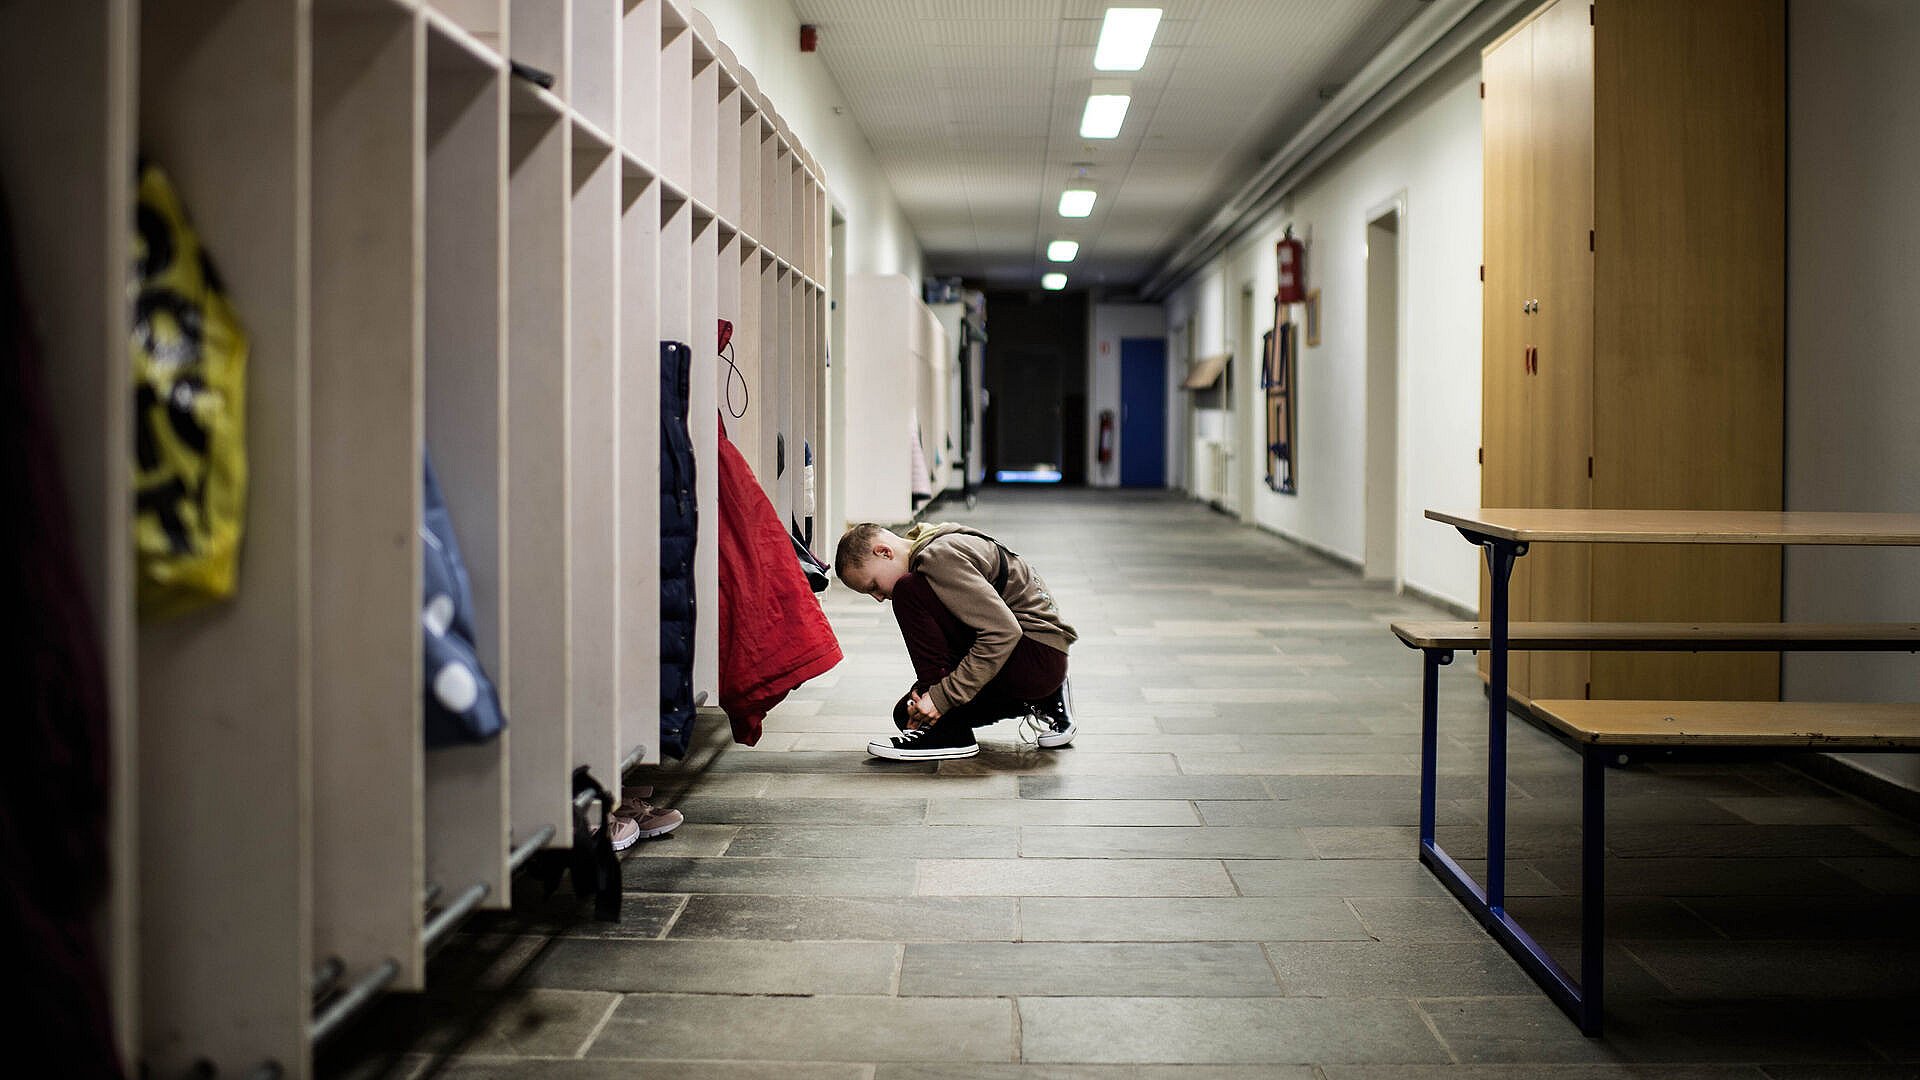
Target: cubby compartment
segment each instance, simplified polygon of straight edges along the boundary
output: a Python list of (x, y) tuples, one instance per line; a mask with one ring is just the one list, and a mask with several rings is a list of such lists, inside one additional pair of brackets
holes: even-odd
[(622, 0), (570, 0), (572, 24), (567, 93), (569, 104), (596, 128), (607, 134), (609, 146), (619, 129), (618, 109), (621, 97), (620, 48), (622, 37)]
[(619, 743), (620, 694), (616, 666), (621, 647), (615, 583), (619, 580), (621, 552), (617, 539), (618, 432), (615, 409), (618, 394), (620, 197), (623, 177), (619, 158), (598, 143), (576, 141), (572, 152), (570, 315), (571, 324), (568, 488), (570, 492), (568, 523), (571, 681), (575, 764), (586, 765), (602, 783), (617, 784), (621, 754)]
[(553, 85), (544, 89), (552, 93), (557, 103), (571, 96), (573, 83), (568, 47), (571, 34), (573, 0), (512, 0), (510, 12), (511, 60), (553, 77)]
[(340, 982), (353, 983), (391, 964), (394, 988), (419, 989), (424, 983), (423, 911), (425, 828), (421, 623), (421, 455), (424, 438), (425, 232), (418, 206), (425, 195), (425, 131), (415, 101), (422, 70), (422, 23), (399, 8), (323, 0), (314, 6), (312, 55), (311, 472), (313, 733), (312, 737), (314, 954), (318, 963), (338, 962)]
[(621, 647), (618, 663), (621, 709), (619, 739), (623, 765), (660, 763), (661, 753), (659, 721), (660, 691), (660, 567), (656, 557), (660, 534), (660, 278), (661, 196), (659, 182), (645, 176), (626, 176), (622, 186), (620, 227), (620, 340), (617, 421), (619, 430), (618, 529), (621, 558), (617, 599)]
[[(506, 77), (497, 57), (475, 53), (455, 36), (430, 24), (426, 86), (425, 438), (471, 582), (475, 652), (505, 702), (510, 700), (507, 575), (506, 340)], [(433, 748), (426, 753), (426, 883), (448, 904), (464, 901), (477, 889), (484, 890), (480, 907), (508, 906), (508, 744), (513, 734), (510, 717), (508, 729), (490, 742)]]
[[(569, 794), (574, 757), (572, 696), (567, 674), (571, 650), (568, 539), (569, 489), (563, 481), (568, 466), (569, 312), (572, 181), (570, 121), (517, 79), (508, 130), (507, 391), (507, 473), (511, 627), (507, 708), (513, 737), (510, 746), (511, 839), (514, 846), (563, 846), (572, 842)], [(564, 3), (547, 4), (556, 19), (565, 19)]]
[(688, 264), (689, 337), (692, 359), (689, 428), (696, 464), (696, 500), (702, 511), (698, 517), (695, 562), (696, 621), (693, 677), (695, 701), (713, 705), (718, 703), (719, 524), (716, 366), (717, 322), (716, 272), (718, 224), (710, 210), (695, 202), (691, 213)]
[(429, 15), (440, 17), (457, 27), (487, 51), (497, 55), (506, 53), (506, 40), (508, 0), (429, 0)]
[(697, 11), (691, 15), (691, 90), (687, 120), (690, 150), (689, 191), (697, 201), (711, 209), (719, 202), (717, 172), (718, 154), (717, 121), (720, 69), (711, 23)]
[[(297, 1061), (306, 1055), (312, 970), (311, 587), (309, 438), (310, 116), (305, 78), (312, 47), (309, 10), (274, 0), (185, 0), (139, 6), (138, 144), (148, 161), (166, 171), (250, 338), (245, 403), (248, 481), (243, 555), (234, 596), (186, 615), (140, 622), (138, 635), (141, 1028), (147, 1063), (160, 1075), (179, 1074), (203, 1057), (236, 1074), (268, 1060)], [(243, 827), (234, 827), (237, 794), (273, 793), (247, 802)], [(130, 220), (130, 198), (108, 219), (116, 230)], [(108, 271), (123, 290), (123, 270)]]
[(113, 872), (101, 924), (107, 987), (123, 1058), (138, 1046), (140, 1018), (138, 750), (132, 563), (126, 553), (131, 532), (132, 420), (126, 312), (135, 147), (135, 61), (139, 32), (132, 0), (75, 4), (67, 0), (18, 0), (0, 6), (0, 96), (19, 104), (0, 110), (0, 165), (15, 267), (23, 268), (18, 281), (37, 333), (42, 396), (53, 426), (73, 558), (100, 658), (109, 737), (108, 843)]
[(762, 246), (755, 260), (761, 298), (759, 338), (758, 381), (763, 397), (758, 413), (760, 454), (753, 462), (757, 476), (768, 496), (778, 508), (780, 462), (782, 458), (781, 429), (782, 407), (779, 389), (782, 371), (780, 282), (782, 277), (778, 263), (771, 249)]
[(693, 106), (694, 36), (683, 0), (655, 0), (661, 16), (657, 103), (659, 144), (658, 167), (660, 174), (684, 193), (692, 194), (693, 155), (690, 122)]
[(733, 274), (737, 299), (733, 355), (740, 374), (730, 384), (723, 379), (722, 402), (728, 406), (727, 432), (758, 478), (763, 475), (762, 417), (766, 409), (769, 396), (762, 382), (762, 294), (758, 244), (743, 233), (734, 243), (734, 258), (731, 265), (723, 258), (720, 272)]
[(620, 129), (618, 136), (623, 148), (650, 169), (657, 169), (660, 150), (660, 72), (662, 44), (662, 10), (665, 0), (622, 0), (621, 28)]
[(742, 94), (736, 61), (729, 49), (719, 45), (715, 112), (709, 119), (716, 155), (716, 191), (714, 205), (720, 217), (738, 229), (744, 227), (742, 222), (740, 165), (742, 158), (739, 134)]

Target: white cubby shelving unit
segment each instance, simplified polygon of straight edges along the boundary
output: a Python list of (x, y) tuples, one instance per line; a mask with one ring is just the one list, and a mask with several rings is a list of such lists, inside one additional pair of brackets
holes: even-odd
[[(946, 468), (934, 469), (935, 453), (946, 463), (949, 432), (947, 389), (956, 358), (945, 327), (919, 297), (913, 282), (904, 275), (850, 274), (845, 281), (846, 354), (833, 358), (842, 368), (835, 384), (842, 397), (842, 414), (832, 421), (842, 445), (833, 482), (848, 521), (905, 522), (916, 513), (911, 496), (911, 429), (908, 417), (916, 417), (935, 494), (946, 488)], [(817, 322), (808, 330), (808, 341), (818, 345), (827, 318), (822, 308)]]
[[(271, 1064), (293, 1080), (311, 1075), (314, 1048), (339, 1018), (339, 989), (421, 990), (435, 937), (473, 907), (506, 906), (520, 859), (571, 842), (572, 772), (581, 765), (610, 787), (630, 765), (658, 762), (660, 341), (688, 342), (695, 360), (690, 422), (699, 473), (695, 692), (717, 701), (717, 416), (786, 520), (802, 520), (804, 447), (812, 445), (822, 488), (829, 203), (822, 171), (706, 19), (685, 0), (8, 0), (0, 5), (0, 90), (35, 107), (0, 110), (0, 181), (41, 352), (78, 556), (105, 663), (112, 725), (112, 892), (100, 923), (115, 1023), (128, 1061), (169, 1076), (203, 1063), (235, 1077)], [(249, 480), (239, 588), (231, 600), (164, 622), (136, 618), (130, 553), (133, 413), (126, 341), (136, 158), (167, 170), (250, 335), (246, 409)], [(422, 747), (421, 452), (429, 450), (472, 577), (479, 650), (510, 715), (502, 738), (455, 749)], [(716, 357), (717, 322), (731, 321), (739, 377)], [(512, 74), (514, 60), (554, 76), (550, 90)]]

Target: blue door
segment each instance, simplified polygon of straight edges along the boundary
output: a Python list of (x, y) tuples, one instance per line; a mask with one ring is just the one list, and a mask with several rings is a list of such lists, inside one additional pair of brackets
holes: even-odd
[(1128, 339), (1121, 340), (1120, 484), (1125, 487), (1165, 487), (1166, 384), (1165, 339)]

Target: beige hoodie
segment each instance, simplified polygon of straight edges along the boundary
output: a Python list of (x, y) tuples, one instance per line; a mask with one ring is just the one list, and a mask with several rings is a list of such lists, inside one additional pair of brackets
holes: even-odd
[(1066, 654), (1077, 633), (1062, 618), (1043, 580), (1023, 558), (1007, 550), (1005, 588), (996, 593), (993, 582), (1000, 569), (1001, 548), (995, 541), (956, 523), (917, 524), (903, 537), (911, 542), (909, 569), (926, 579), (937, 597), (958, 619), (978, 632), (972, 648), (951, 673), (927, 691), (940, 713), (972, 700), (999, 671), (1023, 635)]

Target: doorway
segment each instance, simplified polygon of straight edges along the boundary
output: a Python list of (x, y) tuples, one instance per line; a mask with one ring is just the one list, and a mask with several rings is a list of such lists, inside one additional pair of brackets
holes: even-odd
[(1164, 487), (1166, 482), (1165, 457), (1167, 380), (1165, 340), (1156, 338), (1123, 338), (1121, 345), (1120, 485), (1124, 487)]
[(1399, 459), (1399, 352), (1403, 338), (1400, 281), (1402, 208), (1398, 200), (1375, 213), (1366, 226), (1366, 506), (1364, 579), (1401, 582), (1399, 532), (1403, 482)]

